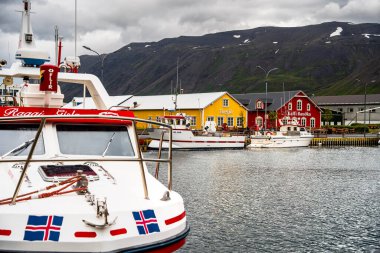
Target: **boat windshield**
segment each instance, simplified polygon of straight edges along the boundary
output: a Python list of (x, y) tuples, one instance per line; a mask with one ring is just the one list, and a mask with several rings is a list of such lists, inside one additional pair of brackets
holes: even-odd
[[(35, 124), (8, 124), (0, 124), (0, 156), (26, 156), (29, 152), (38, 129), (39, 125)], [(44, 145), (42, 136), (38, 141), (33, 154), (37, 155), (41, 155), (45, 153)]]
[(125, 126), (97, 125), (66, 125), (62, 124), (56, 126), (60, 150), (62, 154), (81, 155), (90, 155), (113, 156), (134, 156), (134, 153), (127, 127)]

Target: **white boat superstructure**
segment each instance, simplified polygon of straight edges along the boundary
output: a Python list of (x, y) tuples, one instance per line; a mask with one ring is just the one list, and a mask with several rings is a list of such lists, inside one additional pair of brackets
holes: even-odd
[[(39, 252), (103, 252), (138, 251), (182, 244), (189, 230), (187, 223), (183, 200), (180, 195), (172, 190), (171, 171), (171, 151), (168, 159), (157, 159), (152, 161), (168, 164), (169, 181), (167, 187), (150, 174), (141, 153), (137, 138), (135, 126), (139, 119), (135, 119), (131, 111), (91, 110), (80, 110), (44, 107), (45, 99), (36, 95), (34, 103), (41, 102), (41, 107), (11, 106), (0, 107), (0, 251)], [(39, 69), (17, 66), (10, 70), (0, 69), (0, 76), (17, 77), (27, 74), (31, 78), (39, 76)], [(97, 78), (91, 75), (64, 73), (60, 73), (58, 80), (74, 80), (79, 83), (92, 83), (87, 87), (95, 87), (91, 80)], [(97, 105), (106, 105), (106, 98), (94, 96)], [(91, 93), (100, 94), (102, 90), (89, 89)]]
[(301, 147), (305, 147), (309, 146), (314, 136), (304, 127), (299, 126), (292, 124), (288, 124), (290, 125), (285, 125), (281, 126), (279, 131), (269, 131), (261, 133), (262, 132), (257, 132), (253, 135), (251, 135), (251, 143), (246, 147), (251, 148), (278, 148)]
[[(32, 62), (24, 59), (23, 63), (17, 62), (7, 70), (0, 59), (0, 76), (9, 84), (20, 78), (24, 80), (20, 90), (17, 94), (13, 94), (0, 105), (0, 252), (126, 252), (159, 251), (171, 252), (182, 246), (189, 231), (182, 197), (172, 189), (172, 150), (169, 142), (168, 158), (146, 159), (142, 155), (137, 136), (136, 127), (137, 121), (165, 127), (171, 132), (170, 127), (160, 123), (135, 118), (132, 111), (124, 110), (108, 110), (111, 106), (109, 95), (98, 78), (94, 75), (60, 72), (58, 66), (44, 64), (37, 68), (40, 63)], [(62, 82), (67, 82), (83, 86), (90, 94), (97, 108), (92, 110), (61, 108), (64, 96), (58, 84)], [(159, 167), (167, 164), (167, 180), (164, 184), (159, 181)], [(150, 173), (147, 166), (148, 162), (156, 164), (155, 177)], [(29, 0), (24, 0), (26, 10), (29, 5)]]
[[(229, 148), (244, 148), (246, 144), (246, 135), (239, 135), (229, 132), (218, 132), (211, 130), (213, 126), (208, 127), (203, 131), (195, 131), (191, 130), (189, 120), (185, 115), (180, 114), (176, 115), (171, 115), (160, 117), (159, 122), (170, 125), (173, 129), (171, 138), (172, 140), (172, 149), (206, 149)], [(164, 128), (154, 128), (149, 133), (149, 137), (151, 141), (148, 148), (159, 149), (161, 138), (163, 141), (162, 148), (168, 148), (168, 142), (170, 138), (168, 131)]]

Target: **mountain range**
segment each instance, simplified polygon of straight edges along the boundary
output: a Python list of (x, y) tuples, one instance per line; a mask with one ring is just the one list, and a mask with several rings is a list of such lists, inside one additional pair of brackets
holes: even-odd
[[(81, 72), (94, 74), (101, 78), (101, 57), (104, 57), (104, 84), (110, 95), (121, 95), (125, 94), (136, 95), (169, 94), (176, 91), (187, 93), (225, 91), (232, 93), (265, 92), (265, 83), (267, 79), (267, 91), (302, 90), (309, 95), (328, 95), (363, 94), (367, 83), (367, 93), (380, 93), (380, 24), (376, 23), (355, 24), (343, 22), (328, 22), (320, 24), (297, 27), (262, 27), (245, 30), (228, 31), (200, 36), (182, 36), (175, 38), (167, 38), (157, 42), (131, 43), (110, 54), (102, 55), (81, 55)], [(81, 88), (67, 88), (70, 96), (82, 96)], [(278, 68), (271, 71), (266, 80), (266, 75), (272, 68)]]

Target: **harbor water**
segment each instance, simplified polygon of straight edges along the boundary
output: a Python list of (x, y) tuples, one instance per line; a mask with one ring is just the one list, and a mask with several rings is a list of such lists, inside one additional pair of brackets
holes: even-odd
[[(199, 151), (173, 151), (174, 182), (173, 189), (181, 194), (185, 201), (188, 221), (192, 227), (185, 246), (177, 252), (380, 252), (380, 147), (342, 147), (340, 148), (301, 148), (279, 149), (225, 150)], [(166, 177), (166, 166), (161, 166), (160, 177), (164, 181)], [(148, 151), (145, 156), (156, 157), (158, 152)], [(155, 165), (151, 164), (148, 169), (153, 173)]]

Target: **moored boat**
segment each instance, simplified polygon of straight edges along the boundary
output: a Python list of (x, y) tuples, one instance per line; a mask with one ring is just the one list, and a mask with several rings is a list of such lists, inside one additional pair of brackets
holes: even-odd
[(313, 140), (313, 135), (307, 131), (306, 127), (299, 126), (295, 124), (288, 124), (280, 127), (280, 131), (256, 131), (254, 135), (251, 135), (250, 140), (251, 138), (251, 143), (246, 147), (251, 148), (278, 148), (301, 147), (306, 147), (310, 145), (312, 138)]
[(230, 132), (219, 132), (215, 131), (215, 126), (211, 124), (205, 127), (205, 131), (195, 131), (190, 128), (189, 118), (182, 114), (178, 114), (176, 115), (167, 115), (159, 118), (159, 122), (170, 125), (173, 130), (171, 137), (166, 129), (162, 127), (158, 128), (153, 128), (149, 133), (149, 138), (151, 138), (151, 142), (149, 144), (149, 148), (156, 149), (160, 149), (160, 141), (163, 140), (162, 148), (168, 148), (168, 143), (171, 138), (172, 142), (172, 149), (207, 149), (230, 148), (244, 148), (246, 144), (246, 136), (241, 134), (237, 134)]
[[(170, 142), (168, 158), (146, 159), (142, 156), (137, 137), (136, 122), (146, 122), (164, 127), (164, 124), (135, 118), (132, 112), (124, 110), (108, 110), (111, 106), (108, 94), (96, 76), (85, 74), (59, 72), (59, 67), (52, 65), (40, 65), (44, 61), (38, 61), (40, 56), (32, 56), (33, 61), (16, 62), (8, 69), (3, 66), (0, 70), (0, 76), (11, 82), (20, 78), (24, 79), (21, 90), (7, 103), (0, 107), (0, 251), (5, 252), (133, 252), (161, 250), (167, 252), (173, 251), (182, 246), (189, 231), (183, 200), (179, 194), (172, 190), (172, 159)], [(63, 99), (58, 82), (67, 82), (84, 85), (92, 97), (97, 108), (93, 110), (61, 108)], [(158, 176), (151, 175), (147, 168), (146, 162), (165, 163), (168, 169), (168, 181), (165, 185), (158, 180)], [(30, 1), (24, 0), (26, 12), (30, 11)]]

